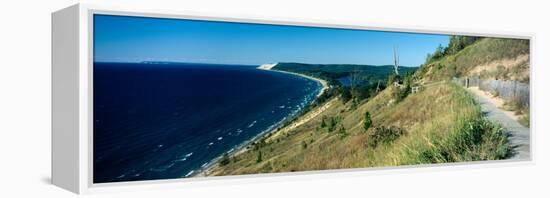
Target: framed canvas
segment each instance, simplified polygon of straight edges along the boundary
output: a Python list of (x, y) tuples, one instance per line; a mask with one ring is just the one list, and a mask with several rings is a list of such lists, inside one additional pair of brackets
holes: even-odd
[(530, 84), (533, 36), (526, 34), (510, 34), (388, 26), (374, 27), (358, 25), (288, 20), (282, 21), (260, 18), (117, 9), (78, 4), (52, 14), (52, 83), (53, 87), (52, 154), (52, 181), (56, 185), (76, 193), (157, 186), (189, 187), (199, 180), (211, 184), (229, 179), (286, 178), (275, 176), (301, 175), (305, 177), (338, 173), (361, 174), (392, 170), (413, 171), (420, 169), (513, 165), (532, 163), (532, 101)]

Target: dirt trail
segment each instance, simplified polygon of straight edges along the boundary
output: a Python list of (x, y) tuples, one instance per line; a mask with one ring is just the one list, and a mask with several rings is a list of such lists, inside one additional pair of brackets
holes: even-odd
[(512, 155), (511, 159), (530, 159), (530, 130), (517, 122), (517, 118), (514, 117), (513, 113), (498, 108), (500, 101), (492, 97), (486, 93), (480, 90), (476, 87), (472, 87), (467, 89), (474, 97), (480, 104), (483, 115), (488, 119), (494, 122), (501, 124), (506, 130), (509, 135), (508, 139), (512, 147)]

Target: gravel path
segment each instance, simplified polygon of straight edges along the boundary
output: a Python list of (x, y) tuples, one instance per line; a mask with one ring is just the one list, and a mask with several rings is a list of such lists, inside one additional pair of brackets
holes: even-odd
[(509, 135), (508, 139), (513, 148), (512, 153), (511, 159), (530, 159), (530, 129), (525, 127), (520, 124), (514, 119), (505, 111), (497, 107), (488, 95), (478, 91), (471, 88), (468, 90), (480, 104), (482, 112), (486, 118), (494, 122), (501, 124), (506, 130)]

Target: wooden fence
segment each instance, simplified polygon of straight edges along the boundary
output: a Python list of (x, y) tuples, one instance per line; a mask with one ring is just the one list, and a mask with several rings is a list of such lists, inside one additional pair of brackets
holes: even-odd
[(465, 87), (479, 87), (480, 90), (486, 91), (498, 97), (503, 99), (508, 102), (513, 102), (524, 107), (529, 108), (530, 98), (530, 88), (528, 83), (524, 83), (516, 81), (508, 80), (479, 79), (479, 76), (473, 76), (469, 77), (457, 78), (452, 79), (457, 83)]

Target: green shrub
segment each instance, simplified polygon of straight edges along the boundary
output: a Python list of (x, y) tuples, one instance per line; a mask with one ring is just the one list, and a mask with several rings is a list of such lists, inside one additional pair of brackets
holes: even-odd
[(459, 125), (451, 131), (449, 131), (449, 135), (442, 138), (434, 137), (427, 138), (428, 142), (421, 145), (416, 149), (411, 149), (408, 155), (411, 155), (412, 162), (406, 162), (405, 164), (443, 163), (452, 162), (490, 160), (504, 159), (509, 156), (511, 149), (507, 142), (507, 138), (502, 127), (484, 119), (480, 118), (466, 120), (459, 120)]
[(381, 144), (386, 144), (391, 143), (397, 139), (405, 133), (406, 132), (402, 129), (394, 126), (388, 127), (379, 126), (374, 128), (373, 133), (369, 134), (368, 146), (373, 147), (375, 147)]
[(326, 116), (323, 116), (321, 120), (320, 127), (321, 128), (325, 128), (327, 126), (325, 120)]
[(338, 122), (338, 118), (334, 117), (331, 117), (327, 131), (330, 132), (334, 131), (336, 129)]
[(403, 88), (396, 87), (393, 91), (392, 93), (392, 97), (393, 97), (396, 103), (400, 102), (404, 99), (410, 94), (411, 88), (409, 84), (405, 84)]
[(221, 166), (224, 166), (230, 163), (231, 162), (229, 157), (227, 153), (223, 154), (223, 155), (219, 163)]
[(258, 163), (262, 162), (262, 153), (260, 150), (258, 153), (256, 162)]
[(341, 97), (342, 98), (340, 98), (343, 104), (347, 103), (348, 101), (352, 99), (352, 95), (349, 89), (350, 88), (342, 88)]
[(341, 125), (338, 131), (339, 136), (340, 134), (340, 139), (345, 139), (343, 138), (347, 137), (348, 134), (347, 134), (346, 130), (343, 125)]
[(522, 125), (528, 128), (530, 127), (530, 117), (529, 112), (526, 112), (526, 115), (522, 116), (518, 119), (518, 122)]
[(366, 131), (371, 127), (372, 123), (371, 117), (369, 112), (367, 111), (365, 114), (365, 116), (363, 126), (364, 130)]

